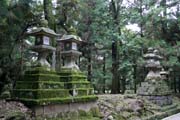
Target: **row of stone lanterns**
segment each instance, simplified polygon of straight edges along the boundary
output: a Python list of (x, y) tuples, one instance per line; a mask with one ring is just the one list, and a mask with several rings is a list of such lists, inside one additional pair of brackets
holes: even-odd
[[(37, 65), (46, 67), (49, 69), (51, 67), (47, 60), (47, 56), (50, 55), (48, 54), (56, 50), (56, 48), (52, 47), (52, 39), (53, 39), (58, 36), (57, 35), (55, 32), (47, 27), (48, 24), (46, 20), (42, 20), (42, 24), (40, 28), (35, 29), (28, 33), (28, 35), (33, 36), (35, 36), (35, 44), (32, 48), (32, 50), (38, 53), (38, 56)], [(63, 50), (64, 51), (61, 51), (62, 56), (64, 59), (65, 64), (63, 67), (63, 68), (74, 69), (79, 70), (79, 68), (77, 64), (76, 65), (76, 61), (82, 53), (78, 51), (78, 45), (81, 44), (82, 41), (81, 38), (75, 35), (63, 35), (62, 38), (57, 40), (58, 45), (62, 44)]]
[[(28, 36), (35, 36), (35, 45), (30, 49), (38, 53), (38, 58), (36, 64), (31, 69), (26, 71), (24, 77), (16, 82), (15, 90), (13, 90), (14, 94), (14, 98), (23, 102), (28, 105), (34, 106), (36, 108), (33, 108), (35, 113), (39, 114), (39, 106), (41, 109), (43, 104), (43, 109), (49, 110), (48, 104), (52, 107), (57, 107), (53, 104), (66, 103), (80, 102), (87, 101), (87, 102), (96, 100), (97, 98), (93, 91), (94, 91), (88, 80), (87, 82), (87, 77), (80, 71), (78, 66), (76, 63), (77, 60), (82, 53), (78, 51), (78, 45), (82, 42), (81, 38), (75, 35), (64, 35), (59, 39), (57, 41), (58, 48), (61, 47), (62, 49), (61, 54), (63, 58), (64, 62), (64, 66), (59, 70), (53, 70), (46, 57), (51, 53), (56, 51), (56, 48), (52, 46), (53, 39), (58, 36), (55, 32), (47, 27), (47, 20), (42, 20), (41, 26), (28, 32)], [(45, 113), (40, 113), (41, 115)]]

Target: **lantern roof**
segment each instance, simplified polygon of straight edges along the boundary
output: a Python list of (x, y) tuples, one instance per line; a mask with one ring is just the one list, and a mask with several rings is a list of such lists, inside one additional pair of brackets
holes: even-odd
[(26, 34), (35, 36), (38, 35), (45, 35), (49, 37), (54, 37), (58, 36), (54, 31), (54, 30), (49, 29), (51, 28), (42, 27), (38, 27), (40, 28), (33, 29), (29, 32)]
[(155, 49), (155, 50), (152, 48), (148, 48), (148, 53), (143, 56), (145, 59), (151, 59), (162, 60), (162, 58), (159, 54), (159, 51)]
[(32, 36), (40, 35), (44, 35), (50, 37), (54, 37), (59, 36), (53, 31), (55, 30), (50, 29), (48, 26), (48, 21), (45, 19), (43, 18), (41, 19), (39, 24), (41, 25), (35, 29), (31, 29), (31, 31), (26, 34), (30, 35), (34, 35)]
[(72, 42), (81, 43), (82, 41), (82, 40), (79, 36), (73, 35), (64, 35), (61, 37), (62, 38), (56, 41), (63, 42)]

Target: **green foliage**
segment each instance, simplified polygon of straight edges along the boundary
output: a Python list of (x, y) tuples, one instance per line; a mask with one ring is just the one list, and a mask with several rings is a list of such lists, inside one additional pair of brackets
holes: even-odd
[[(26, 63), (32, 64), (32, 53), (30, 56), (28, 48), (24, 47), (24, 40), (26, 31), (30, 28), (39, 25), (39, 16), (47, 12), (47, 16), (45, 15), (49, 22), (50, 27), (60, 34), (76, 34), (82, 37), (85, 42), (80, 49), (83, 53), (83, 57), (81, 63), (81, 67), (84, 72), (87, 73), (87, 65), (89, 64), (87, 58), (92, 57), (92, 84), (97, 90), (101, 90), (105, 86), (107, 90), (111, 88), (112, 74), (112, 55), (111, 51), (112, 45), (112, 41), (118, 41), (119, 45), (118, 46), (117, 53), (119, 57), (117, 62), (119, 78), (128, 83), (132, 89), (135, 82), (135, 66), (141, 67), (144, 65), (143, 54), (146, 53), (148, 47), (153, 47), (159, 50), (161, 54), (165, 59), (161, 62), (166, 69), (170, 67), (180, 67), (180, 48), (179, 50), (180, 42), (179, 43), (180, 35), (180, 29), (179, 25), (180, 21), (179, 8), (179, 2), (176, 0), (168, 0), (166, 4), (163, 4), (164, 0), (156, 1), (147, 0), (137, 1), (129, 1), (126, 5), (124, 4), (125, 0), (96, 0), (97, 1), (89, 0), (57, 0), (57, 4), (53, 4), (51, 0), (46, 0), (43, 4), (34, 0), (19, 0), (15, 1), (5, 0), (0, 0), (0, 42), (0, 70), (3, 72), (0, 75), (1, 82), (0, 83), (0, 92), (2, 92), (4, 84), (15, 83), (14, 81), (18, 79), (22, 71), (27, 69), (22, 66)], [(72, 72), (77, 74), (75, 78), (69, 80), (74, 82), (83, 79), (87, 79), (85, 76), (75, 71)], [(127, 29), (126, 25), (130, 24), (137, 24), (141, 31), (134, 31)], [(105, 74), (103, 70), (103, 64), (102, 58), (104, 54), (106, 58), (105, 65)], [(42, 70), (43, 75), (39, 75), (48, 79), (52, 79), (51, 76), (47, 77), (46, 72)], [(32, 38), (27, 38), (27, 40), (33, 43), (34, 39)], [(70, 81), (65, 78), (61, 77), (62, 81)], [(68, 72), (60, 73), (66, 76)], [(113, 7), (113, 1), (115, 5), (115, 10)], [(86, 86), (84, 82), (82, 86)], [(54, 74), (54, 71), (50, 72)], [(76, 83), (77, 86), (80, 83)]]
[(32, 0), (27, 0), (11, 1), (4, 0), (0, 1), (1, 6), (0, 9), (1, 13), (0, 18), (0, 29), (1, 27), (0, 34), (0, 42), (1, 40), (0, 49), (1, 49), (0, 56), (0, 69), (2, 70), (2, 74), (0, 76), (2, 83), (0, 86), (0, 92), (2, 92), (3, 85), (6, 84), (11, 83), (11, 84), (21, 75), (18, 73), (21, 73), (21, 55), (22, 55), (20, 51), (22, 46), (20, 44), (22, 43), (22, 39), (24, 38), (26, 30), (31, 26), (31, 22), (34, 18), (31, 9), (32, 11), (31, 6), (34, 4)]

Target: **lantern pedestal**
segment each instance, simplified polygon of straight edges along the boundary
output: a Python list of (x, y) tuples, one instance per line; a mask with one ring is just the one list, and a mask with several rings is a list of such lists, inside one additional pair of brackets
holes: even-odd
[(66, 69), (66, 68), (69, 69), (73, 69), (71, 70), (75, 69), (79, 70), (78, 64), (77, 66), (75, 59), (76, 61), (78, 58), (82, 53), (81, 52), (70, 50), (72, 51), (64, 51), (63, 50), (62, 55), (64, 58), (64, 66), (61, 68)]
[(64, 81), (65, 88), (69, 90), (69, 94), (73, 97), (75, 98), (78, 97), (88, 97), (92, 98), (91, 97), (96, 99), (97, 98), (94, 94), (94, 90), (92, 86), (88, 80), (87, 82), (87, 78), (81, 71), (77, 70), (74, 70), (66, 68), (62, 69), (58, 74), (60, 75), (60, 79), (63, 83)]
[(48, 63), (47, 59), (46, 59), (49, 54), (50, 53), (56, 50), (54, 47), (43, 45), (40, 45), (32, 47), (32, 50), (36, 52), (38, 52), (38, 59), (36, 63), (38, 63), (34, 66), (44, 66), (50, 69), (51, 67), (52, 66)]
[(35, 67), (25, 72), (24, 78), (18, 81), (14, 90), (14, 94), (16, 99), (22, 101), (27, 105), (33, 106), (36, 105), (47, 105), (56, 102), (61, 101), (59, 102), (63, 101), (69, 97), (69, 93), (67, 89), (64, 88), (64, 83), (59, 80), (59, 77), (55, 71), (49, 70), (48, 71), (46, 67)]

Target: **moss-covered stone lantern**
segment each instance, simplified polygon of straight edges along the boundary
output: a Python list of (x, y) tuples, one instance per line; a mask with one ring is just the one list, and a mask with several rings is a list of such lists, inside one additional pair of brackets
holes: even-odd
[(60, 78), (63, 81), (61, 82), (65, 82), (65, 88), (68, 89), (70, 94), (76, 101), (77, 97), (81, 97), (79, 101), (84, 101), (82, 100), (88, 98), (90, 99), (86, 101), (90, 101), (98, 99), (97, 98), (94, 94), (94, 90), (90, 83), (87, 79), (87, 77), (84, 73), (80, 71), (79, 67), (76, 63), (76, 62), (79, 58), (79, 57), (82, 53), (78, 51), (78, 49), (79, 45), (83, 42), (81, 38), (76, 35), (72, 34), (68, 34), (70, 35), (64, 35), (59, 39), (56, 41), (59, 43), (57, 44), (62, 46), (62, 50), (61, 53), (64, 61), (64, 65), (63, 66), (59, 72)]
[(48, 25), (48, 22), (45, 20), (41, 20), (41, 27), (39, 27), (35, 29), (33, 29), (30, 33), (29, 31), (28, 35), (33, 36), (35, 36), (35, 44), (32, 48), (33, 51), (38, 52), (38, 57), (37, 64), (38, 66), (42, 66), (50, 68), (51, 66), (46, 59), (49, 53), (54, 51), (57, 49), (53, 47), (52, 46), (52, 39), (56, 37), (57, 35), (53, 30), (49, 29), (47, 25)]
[(138, 95), (146, 98), (156, 104), (160, 106), (163, 106), (172, 104), (172, 102), (171, 91), (167, 85), (167, 84), (162, 76), (161, 77), (162, 72), (160, 72), (162, 68), (161, 63), (160, 65), (160, 60), (164, 59), (159, 55), (159, 54), (158, 50), (151, 48), (149, 48), (148, 51), (148, 53), (144, 55), (144, 58), (146, 62), (146, 67), (148, 70), (149, 71), (146, 77), (144, 82), (142, 82), (140, 87), (138, 88), (137, 93)]
[(17, 81), (16, 82), (15, 89), (13, 90), (15, 98), (23, 102), (28, 105), (30, 105), (34, 107), (37, 107), (43, 105), (45, 106), (50, 104), (57, 103), (61, 103), (65, 98), (69, 96), (68, 90), (64, 89), (64, 83), (60, 82), (59, 75), (52, 69), (51, 69), (50, 65), (46, 59), (50, 52), (52, 52), (56, 50), (52, 45), (52, 40), (56, 35), (56, 33), (52, 30), (47, 27), (47, 22), (46, 20), (42, 20), (42, 26), (37, 28), (38, 29), (34, 29), (30, 32), (27, 34), (30, 35), (35, 36), (36, 40), (35, 39), (35, 44), (32, 48), (32, 50), (38, 52), (38, 58), (37, 62), (38, 64), (33, 66), (25, 72), (25, 74), (22, 78)]
[(82, 53), (78, 51), (78, 45), (82, 42), (81, 38), (75, 35), (63, 35), (61, 39), (57, 41), (60, 42), (62, 44), (63, 48), (62, 53), (61, 51), (62, 56), (64, 59), (64, 66), (62, 68), (72, 69), (75, 70), (79, 70), (79, 68), (77, 64), (76, 63), (77, 60)]

